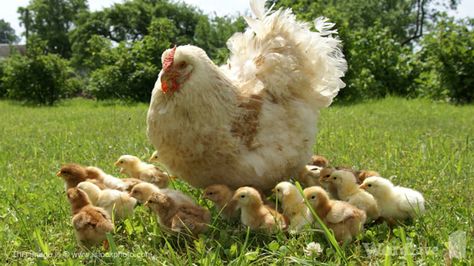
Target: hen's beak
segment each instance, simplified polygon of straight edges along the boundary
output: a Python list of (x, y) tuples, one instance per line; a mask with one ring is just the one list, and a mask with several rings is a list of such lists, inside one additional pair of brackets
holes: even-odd
[(367, 185), (366, 184), (362, 184), (358, 187), (361, 189), (367, 190), (365, 189), (367, 189)]

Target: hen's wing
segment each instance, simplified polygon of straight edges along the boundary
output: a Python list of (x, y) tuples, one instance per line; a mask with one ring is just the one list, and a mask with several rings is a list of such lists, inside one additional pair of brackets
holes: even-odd
[(346, 62), (340, 49), (340, 41), (332, 36), (337, 34), (337, 30), (330, 30), (335, 25), (330, 23), (324, 18), (315, 19), (315, 27), (318, 31), (311, 31), (308, 23), (298, 22), (290, 9), (264, 12), (265, 0), (250, 0), (252, 11), (256, 18), (246, 18), (249, 28), (243, 33), (237, 33), (228, 40), (227, 45), (231, 52), (229, 63), (230, 70), (224, 71), (235, 81), (239, 83), (242, 91), (251, 94), (258, 94), (263, 90), (269, 93), (275, 101), (284, 98), (295, 98), (302, 99), (318, 109), (329, 105), (340, 89), (345, 86), (341, 79), (346, 69)]

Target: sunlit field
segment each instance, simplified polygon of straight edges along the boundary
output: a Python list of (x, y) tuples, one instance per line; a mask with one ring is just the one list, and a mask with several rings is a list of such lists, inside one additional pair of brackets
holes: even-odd
[[(427, 202), (427, 212), (423, 217), (408, 224), (390, 229), (385, 223), (369, 227), (353, 242), (341, 247), (342, 253), (337, 253), (320, 230), (309, 229), (298, 235), (279, 234), (271, 235), (251, 232), (237, 224), (229, 224), (219, 218), (211, 203), (202, 199), (201, 192), (177, 180), (172, 186), (191, 195), (202, 205), (212, 209), (213, 218), (210, 230), (196, 239), (168, 235), (161, 231), (156, 218), (146, 207), (138, 206), (132, 219), (116, 223), (115, 232), (110, 235), (110, 247), (107, 252), (101, 246), (87, 252), (77, 247), (71, 223), (71, 215), (62, 180), (54, 175), (62, 164), (70, 162), (97, 166), (114, 175), (120, 176), (113, 163), (121, 154), (132, 154), (146, 160), (154, 150), (145, 135), (147, 104), (105, 104), (81, 99), (69, 100), (56, 107), (27, 107), (4, 101), (0, 103), (0, 189), (2, 194), (0, 203), (1, 253), (0, 264), (18, 263), (71, 264), (96, 264), (103, 263), (130, 264), (145, 263), (175, 265), (225, 265), (232, 264), (285, 265), (346, 264), (386, 264), (428, 265), (449, 263), (471, 265), (474, 261), (474, 219), (474, 106), (457, 106), (420, 100), (388, 99), (345, 106), (332, 106), (322, 112), (314, 153), (326, 156), (333, 165), (344, 165), (362, 169), (376, 170), (397, 184), (413, 188), (422, 192)], [(323, 250), (310, 252), (306, 246), (311, 242), (319, 243)]]

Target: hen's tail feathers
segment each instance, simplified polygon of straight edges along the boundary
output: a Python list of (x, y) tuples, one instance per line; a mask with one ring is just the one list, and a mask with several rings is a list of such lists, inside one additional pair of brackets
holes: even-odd
[(237, 79), (242, 85), (243, 90), (253, 93), (257, 93), (264, 89), (276, 98), (297, 98), (302, 99), (318, 108), (329, 106), (332, 100), (345, 85), (341, 78), (346, 70), (346, 62), (341, 51), (340, 41), (337, 37), (337, 30), (332, 29), (334, 25), (325, 18), (319, 18), (314, 21), (314, 26), (317, 31), (311, 31), (308, 23), (298, 22), (291, 10), (280, 9), (274, 12), (265, 9), (265, 0), (250, 0), (251, 9), (256, 18), (245, 17), (249, 27), (244, 33), (237, 33), (228, 40), (227, 45), (231, 52), (230, 62), (232, 79)]

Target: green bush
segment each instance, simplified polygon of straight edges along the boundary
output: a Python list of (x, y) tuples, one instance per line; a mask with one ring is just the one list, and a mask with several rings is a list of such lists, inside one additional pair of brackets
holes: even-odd
[(6, 92), (7, 92), (2, 80), (3, 80), (4, 72), (5, 61), (1, 60), (0, 61), (0, 98), (4, 98), (6, 96)]
[[(91, 73), (90, 83), (88, 88), (90, 93), (99, 100), (114, 99), (120, 99), (128, 101), (139, 101), (146, 102), (150, 100), (152, 90), (158, 74), (159, 68), (151, 62), (153, 58), (144, 56), (151, 53), (148, 49), (152, 46), (146, 46), (143, 41), (139, 41), (130, 48), (126, 47), (124, 43), (106, 53), (103, 53), (104, 56), (108, 56), (111, 62), (104, 65)], [(155, 54), (159, 54), (157, 51)]]
[(39, 55), (35, 54), (27, 56), (14, 55), (5, 62), (4, 73), (2, 80), (8, 98), (21, 101), (32, 104), (48, 105), (52, 105), (62, 98), (72, 95), (79, 90), (80, 82), (74, 77), (72, 69), (69, 65), (68, 61), (55, 54)]

